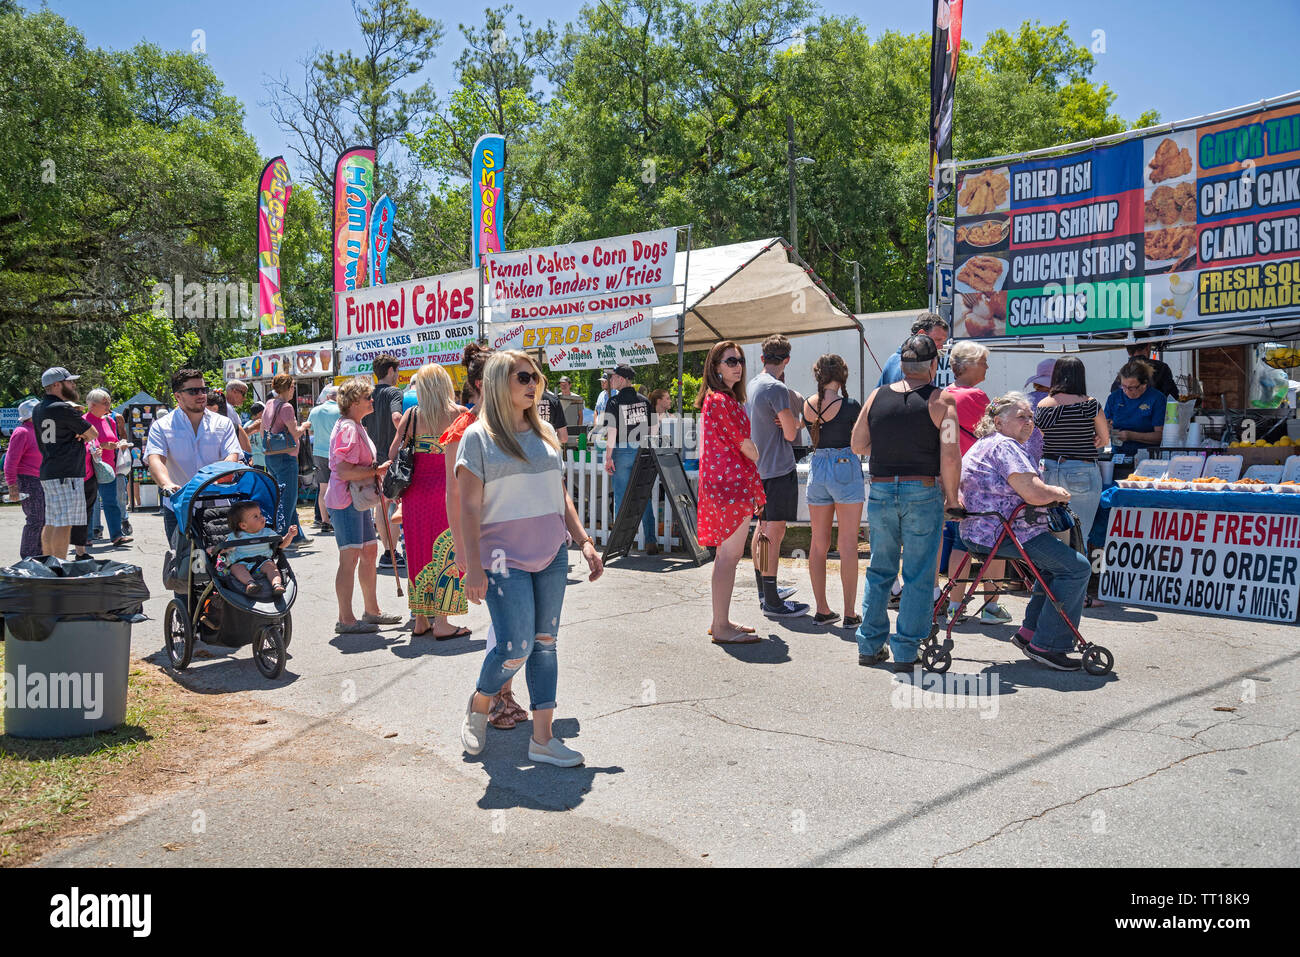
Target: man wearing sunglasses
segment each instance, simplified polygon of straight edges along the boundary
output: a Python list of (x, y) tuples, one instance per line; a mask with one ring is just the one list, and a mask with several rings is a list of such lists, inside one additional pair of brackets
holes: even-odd
[[(170, 497), (192, 478), (201, 468), (219, 461), (237, 462), (241, 460), (241, 448), (233, 423), (227, 415), (207, 410), (208, 387), (197, 369), (181, 369), (172, 378), (172, 387), (177, 406), (169, 412), (157, 417), (150, 427), (144, 450), (144, 457), (151, 476), (162, 494), (162, 513), (165, 532), (176, 554), (175, 568), (180, 570), (188, 559), (188, 549), (183, 547), (183, 537), (177, 535), (177, 523)], [(185, 599), (181, 592), (176, 592), (184, 604)]]

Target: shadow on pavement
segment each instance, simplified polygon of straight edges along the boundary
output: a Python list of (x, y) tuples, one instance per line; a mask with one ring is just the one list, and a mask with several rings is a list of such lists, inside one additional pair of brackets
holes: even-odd
[(777, 664), (791, 661), (788, 643), (778, 635), (773, 633), (759, 642), (746, 644), (721, 644), (715, 646), (743, 663), (758, 664)]
[[(479, 757), (464, 756), (465, 764), (480, 763), (491, 779), (477, 807), (489, 810), (517, 808), (547, 811), (562, 811), (577, 807), (591, 789), (597, 774), (621, 774), (625, 770), (619, 766), (599, 767), (586, 765), (573, 768), (561, 768), (532, 762), (527, 755), (532, 726), (529, 720), (506, 732), (490, 728), (487, 746)], [(572, 717), (553, 721), (553, 733), (578, 751), (579, 722)]]
[[(285, 670), (279, 678), (272, 680), (265, 678), (257, 669), (248, 650), (200, 645), (190, 666), (183, 673), (173, 669), (166, 651), (161, 650), (143, 659), (157, 666), (172, 680), (187, 690), (197, 694), (226, 694), (241, 691), (264, 691), (286, 687), (296, 682), (300, 676), (291, 670), (293, 658), (292, 644), (289, 651)], [(211, 656), (200, 658), (199, 651), (210, 650)]]

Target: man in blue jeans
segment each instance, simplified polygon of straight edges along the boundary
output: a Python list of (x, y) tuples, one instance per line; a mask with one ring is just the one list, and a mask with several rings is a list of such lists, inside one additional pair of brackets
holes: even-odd
[[(852, 431), (852, 452), (869, 456), (870, 486), (868, 505), (871, 559), (865, 578), (862, 619), (856, 633), (861, 666), (885, 662), (892, 648), (896, 673), (910, 673), (916, 663), (920, 643), (928, 634), (933, 604), (931, 587), (941, 542), (945, 507), (957, 507), (961, 465), (958, 418), (953, 396), (931, 384), (938, 367), (938, 348), (930, 337), (919, 333), (908, 338), (899, 351), (903, 380), (872, 391)], [(888, 613), (890, 587), (901, 565), (903, 583), (896, 632), (890, 633)]]
[[(649, 445), (650, 419), (650, 408), (648, 400), (637, 392), (633, 385), (634, 372), (630, 366), (621, 365), (609, 377), (615, 393), (609, 398), (604, 411), (604, 422), (607, 432), (606, 472), (612, 476), (616, 515), (620, 507), (629, 484), (639, 449)], [(653, 502), (649, 502), (641, 520), (645, 553), (650, 555), (658, 554), (659, 548)]]

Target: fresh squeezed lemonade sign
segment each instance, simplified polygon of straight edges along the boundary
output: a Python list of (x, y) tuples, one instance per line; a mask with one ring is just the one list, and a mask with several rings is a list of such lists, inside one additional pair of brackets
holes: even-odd
[(1297, 569), (1300, 564), (1300, 516), (1279, 514), (1214, 512), (1168, 509), (1118, 507), (1111, 510), (1101, 572), (1101, 597), (1135, 604), (1173, 608), (1243, 618), (1291, 622), (1297, 619)]

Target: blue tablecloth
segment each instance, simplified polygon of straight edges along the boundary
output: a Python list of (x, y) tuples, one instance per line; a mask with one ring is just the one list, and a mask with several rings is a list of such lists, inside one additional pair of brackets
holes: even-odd
[(1102, 492), (1101, 507), (1106, 509), (1118, 507), (1182, 509), (1186, 510), (1300, 515), (1300, 494), (1269, 492), (1238, 492), (1230, 491), (1216, 492), (1121, 488), (1116, 486)]

